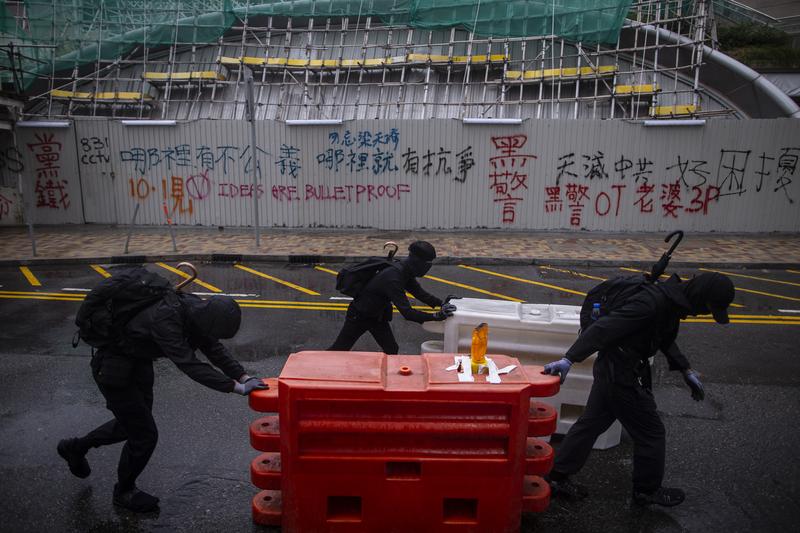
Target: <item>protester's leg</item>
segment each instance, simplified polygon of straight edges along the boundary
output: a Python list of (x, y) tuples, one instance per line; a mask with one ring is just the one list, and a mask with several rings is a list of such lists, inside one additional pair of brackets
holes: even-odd
[(121, 428), (129, 436), (122, 450), (118, 467), (119, 486), (123, 490), (133, 489), (136, 480), (147, 464), (157, 444), (158, 434), (156, 425), (152, 415), (152, 381), (152, 361), (137, 361), (133, 383), (129, 387), (119, 388), (100, 385), (101, 391), (106, 398), (109, 406)]
[(551, 476), (555, 480), (577, 473), (585, 465), (597, 437), (609, 428), (615, 419), (614, 415), (608, 403), (609, 384), (604, 381), (595, 379), (584, 412), (571, 427), (558, 448)]
[(368, 325), (363, 321), (354, 319), (347, 317), (335, 341), (327, 350), (330, 351), (349, 351), (355, 343), (368, 329)]
[(633, 481), (634, 491), (648, 493), (654, 491), (660, 487), (663, 479), (665, 459), (665, 428), (657, 412), (657, 407), (651, 392), (638, 386), (633, 387), (617, 387), (613, 396), (613, 404), (614, 412), (634, 442)]
[(158, 438), (158, 431), (152, 415), (153, 393), (153, 369), (151, 360), (138, 360), (134, 367), (131, 386), (122, 388), (100, 386), (104, 395), (119, 424), (128, 436), (121, 453), (118, 465), (118, 482), (114, 488), (114, 503), (133, 511), (145, 512), (157, 509), (158, 498), (139, 490), (136, 486), (136, 480), (146, 466), (156, 446)]
[[(65, 439), (59, 442), (57, 448), (58, 454), (67, 461), (70, 470), (76, 477), (85, 478), (90, 475), (91, 469), (85, 456), (91, 448), (124, 442), (127, 438), (127, 434), (115, 417), (91, 431), (82, 437)], [(91, 362), (91, 366), (93, 378), (97, 381), (102, 359), (106, 354), (100, 352), (93, 355)], [(97, 387), (101, 387), (99, 381)]]
[(399, 347), (394, 336), (389, 322), (374, 322), (369, 329), (370, 332), (385, 354), (397, 354), (399, 351)]

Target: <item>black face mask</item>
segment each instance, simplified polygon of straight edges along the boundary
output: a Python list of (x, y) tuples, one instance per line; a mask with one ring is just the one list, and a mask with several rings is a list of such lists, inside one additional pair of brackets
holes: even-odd
[[(686, 282), (683, 288), (684, 294), (689, 301), (691, 306), (690, 314), (695, 315), (709, 314), (713, 311), (710, 306), (714, 305), (716, 309), (726, 309), (733, 300), (734, 294), (734, 289), (732, 284), (727, 278), (716, 273), (704, 273)], [(727, 315), (723, 312), (726, 317), (723, 323), (727, 323)]]
[(425, 275), (430, 270), (432, 266), (432, 262), (428, 261), (416, 256), (411, 255), (404, 259), (403, 263), (415, 277), (421, 277)]

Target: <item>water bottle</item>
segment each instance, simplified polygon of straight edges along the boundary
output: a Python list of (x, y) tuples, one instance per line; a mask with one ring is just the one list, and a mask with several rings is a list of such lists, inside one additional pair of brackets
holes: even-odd
[(591, 317), (591, 322), (593, 322), (597, 321), (600, 317), (600, 303), (594, 303), (592, 309), (590, 319)]

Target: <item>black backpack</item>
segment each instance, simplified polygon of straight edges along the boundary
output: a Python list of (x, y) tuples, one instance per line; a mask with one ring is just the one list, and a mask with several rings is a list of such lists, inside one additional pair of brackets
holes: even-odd
[(140, 266), (136, 266), (114, 274), (113, 276), (102, 281), (88, 293), (77, 313), (75, 322), (79, 329), (73, 339), (74, 348), (82, 338), (87, 344), (96, 348), (109, 348), (124, 349), (123, 328), (138, 313), (163, 298), (166, 294), (175, 290), (165, 278)]
[(344, 267), (337, 275), (336, 288), (341, 293), (354, 298), (358, 296), (363, 289), (376, 274), (386, 268), (399, 263), (397, 261), (390, 259), (378, 257), (373, 257), (356, 264)]
[(595, 303), (599, 303), (600, 317), (607, 315), (624, 304), (629, 298), (637, 293), (647, 284), (652, 283), (643, 275), (636, 275), (632, 276), (620, 276), (604, 281), (593, 288), (588, 292), (581, 307), (580, 316), (580, 327), (583, 332), (592, 323), (592, 311)]

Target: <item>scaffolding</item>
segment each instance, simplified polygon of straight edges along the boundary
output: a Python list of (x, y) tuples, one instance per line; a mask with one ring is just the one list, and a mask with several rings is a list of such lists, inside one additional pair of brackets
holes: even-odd
[[(575, 119), (622, 119), (736, 116), (736, 108), (700, 83), (704, 52), (714, 41), (713, 3), (706, 0), (690, 0), (493, 2), (442, 0), (435, 2), (385, 1), (294, 2), (100, 1), (92, 12), (86, 2), (5, 2), (4, 32), (16, 31), (3, 80), (18, 79), (28, 98), (24, 116), (53, 118), (100, 117), (189, 120), (246, 118), (246, 79), (253, 75), (257, 120), (324, 119), (536, 118)], [(51, 35), (35, 41), (24, 38), (32, 4), (52, 5)], [(59, 39), (59, 30), (65, 19), (81, 38)]]

